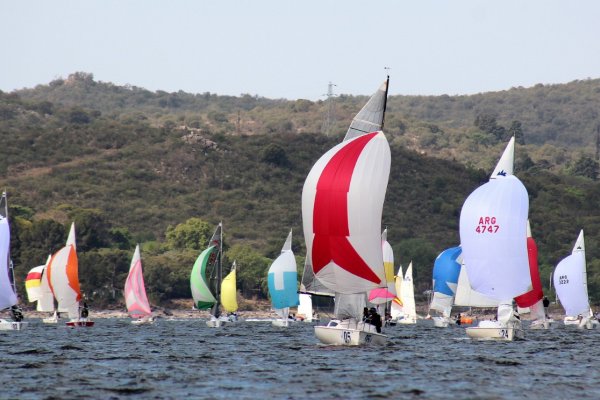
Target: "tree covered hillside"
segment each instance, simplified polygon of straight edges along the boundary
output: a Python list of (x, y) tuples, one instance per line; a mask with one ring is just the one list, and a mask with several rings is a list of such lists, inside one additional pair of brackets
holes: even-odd
[[(290, 227), (294, 229), (294, 247), (300, 271), (303, 264), (304, 249), (300, 203), (303, 182), (313, 163), (340, 140), (352, 116), (330, 136), (318, 133), (318, 103), (251, 98), (255, 105), (243, 112), (254, 113), (255, 131), (238, 130), (230, 115), (238, 106), (227, 107), (223, 103), (241, 104), (245, 98), (225, 98), (209, 95), (206, 112), (185, 102), (186, 111), (158, 105), (133, 109), (128, 102), (112, 104), (111, 86), (120, 97), (137, 90), (93, 82), (84, 76), (75, 78), (71, 95), (66, 82), (11, 94), (0, 93), (0, 132), (4, 145), (0, 147), (0, 184), (8, 189), (12, 232), (12, 251), (19, 283), (30, 268), (43, 263), (48, 254), (63, 246), (70, 221), (76, 222), (82, 289), (99, 304), (119, 301), (135, 243), (140, 241), (148, 289), (153, 302), (164, 303), (174, 298), (189, 298), (189, 274), (194, 261), (220, 220), (224, 225), (226, 262), (238, 261), (238, 286), (244, 297), (266, 297), (266, 272), (270, 262), (278, 253)], [(458, 244), (458, 219), (463, 201), (477, 186), (486, 181), (505, 144), (499, 137), (484, 146), (486, 169), (469, 166), (466, 154), (460, 162), (427, 156), (404, 145), (404, 134), (396, 131), (388, 134), (392, 152), (392, 167), (382, 222), (388, 229), (388, 239), (395, 251), (398, 265), (413, 261), (418, 294), (430, 288), (432, 263), (441, 250)], [(531, 226), (540, 251), (540, 261), (544, 285), (548, 285), (548, 275), (558, 261), (569, 254), (580, 228), (585, 229), (590, 294), (600, 302), (600, 219), (597, 215), (600, 186), (593, 178), (556, 173), (524, 158), (525, 147), (516, 145), (519, 162), (515, 172), (529, 189)], [(357, 110), (355, 97), (348, 104), (348, 114)], [(62, 101), (70, 96), (82, 100), (79, 104)], [(306, 119), (305, 131), (296, 128), (300, 119)], [(97, 108), (92, 101), (97, 86), (99, 90)], [(154, 102), (160, 94), (148, 92), (148, 98)], [(211, 112), (226, 115), (223, 122), (216, 118)], [(49, 94), (61, 95), (50, 102)], [(275, 119), (258, 120), (268, 115)], [(441, 137), (452, 138), (439, 130)], [(427, 124), (421, 121), (410, 126)]]

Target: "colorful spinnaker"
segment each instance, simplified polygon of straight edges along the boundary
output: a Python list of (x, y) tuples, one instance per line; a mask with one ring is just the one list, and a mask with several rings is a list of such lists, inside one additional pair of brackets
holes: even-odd
[[(297, 269), (295, 257), (292, 248), (292, 231), (290, 230), (280, 254), (271, 265), (268, 271), (268, 286), (273, 309), (280, 317), (283, 321), (287, 321), (289, 314), (289, 308), (299, 305), (299, 297), (297, 287)], [(312, 310), (309, 315), (312, 317)]]
[(124, 292), (126, 305), (128, 312), (132, 318), (139, 319), (150, 318), (152, 313), (145, 288), (139, 244), (137, 244), (132, 259), (128, 275), (125, 283)]

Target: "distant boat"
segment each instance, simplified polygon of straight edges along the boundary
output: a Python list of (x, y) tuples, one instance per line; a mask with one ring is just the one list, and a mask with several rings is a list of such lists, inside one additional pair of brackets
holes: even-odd
[(546, 312), (543, 303), (543, 290), (540, 277), (538, 263), (537, 250), (537, 246), (532, 236), (529, 221), (527, 223), (527, 246), (530, 274), (532, 285), (531, 290), (519, 296), (515, 297), (515, 301), (519, 309), (519, 314), (530, 313), (532, 320), (530, 327), (532, 329), (549, 329), (550, 323), (546, 317)]
[(268, 286), (273, 308), (275, 312), (280, 318), (272, 322), (273, 325), (278, 326), (287, 327), (290, 321), (289, 314), (289, 308), (294, 307), (299, 305), (299, 297), (297, 287), (297, 270), (295, 257), (292, 248), (292, 231), (290, 230), (280, 254), (271, 265), (268, 271)]
[[(403, 278), (402, 283), (401, 296), (400, 296), (402, 303), (402, 314), (397, 321), (402, 324), (416, 324), (417, 322), (416, 305), (414, 295), (413, 268), (411, 260)], [(401, 274), (401, 269), (398, 273)]]
[(461, 253), (461, 248), (460, 246), (447, 249), (438, 255), (435, 261), (432, 275), (433, 279), (433, 296), (430, 305), (430, 310), (438, 311), (439, 315), (433, 315), (432, 318), (435, 327), (448, 327), (450, 322), (452, 306), (454, 305), (454, 300), (457, 289), (461, 266), (459, 262), (457, 261)]
[(237, 296), (236, 275), (237, 265), (235, 259), (229, 273), (223, 280), (221, 284), (221, 291), (220, 295), (221, 299), (221, 304), (223, 308), (228, 314), (226, 317), (229, 322), (233, 322), (237, 321), (237, 311), (238, 309)]
[(478, 326), (466, 328), (467, 335), (472, 338), (485, 339), (514, 340), (524, 337), (520, 319), (513, 309), (513, 298), (530, 290), (531, 280), (527, 248), (527, 225), (529, 201), (527, 191), (519, 179), (513, 175), (514, 137), (510, 141), (492, 175), (489, 182), (479, 187), (466, 199), (460, 214), (460, 235), (464, 264), (467, 270), (472, 288), (483, 294), (499, 301), (497, 321), (481, 321)]
[(72, 223), (67, 240), (66, 245), (55, 253), (52, 257), (46, 269), (50, 287), (58, 303), (58, 312), (66, 312), (71, 319), (65, 323), (70, 327), (90, 327), (95, 324), (88, 316), (88, 311), (86, 301), (81, 308), (80, 303), (82, 298), (78, 276), (78, 260), (76, 252), (75, 229), (75, 224)]
[(128, 275), (125, 283), (124, 294), (127, 310), (132, 319), (132, 323), (137, 325), (151, 323), (154, 321), (145, 288), (139, 244), (137, 244), (132, 259)]
[(26, 290), (29, 302), (36, 302), (36, 310), (40, 312), (49, 312), (54, 314), (50, 317), (42, 319), (44, 323), (58, 323), (58, 316), (55, 305), (55, 299), (49, 285), (47, 270), (47, 267), (51, 259), (49, 255), (45, 264), (32, 268), (27, 275), (25, 281)]
[(212, 317), (206, 322), (208, 327), (220, 327), (229, 322), (229, 317), (221, 315), (220, 305), (221, 297), (221, 284), (223, 280), (222, 263), (222, 223), (219, 224), (209, 242), (208, 246), (198, 257), (192, 269), (190, 279), (191, 290), (195, 308), (200, 310), (209, 309)]
[(555, 289), (558, 297), (565, 311), (566, 315), (564, 322), (565, 325), (576, 325), (580, 328), (592, 329), (594, 327), (593, 320), (593, 313), (590, 307), (587, 286), (587, 276), (585, 255), (584, 232), (581, 230), (571, 254), (557, 264), (553, 277)]
[[(0, 200), (0, 310), (8, 308), (11, 310), (12, 320), (0, 319), (0, 330), (21, 330), (25, 328), (28, 323), (23, 321), (23, 314), (20, 308), (17, 306), (18, 302), (16, 291), (12, 261), (10, 257), (10, 231), (8, 217), (7, 195), (4, 191)], [(2, 202), (5, 207), (2, 208)]]

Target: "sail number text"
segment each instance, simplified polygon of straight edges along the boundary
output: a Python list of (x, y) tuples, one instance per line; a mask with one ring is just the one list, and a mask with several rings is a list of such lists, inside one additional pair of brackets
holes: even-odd
[(561, 275), (560, 277), (559, 275), (558, 283), (561, 284), (565, 284), (569, 283), (569, 281), (567, 275)]
[(486, 216), (484, 217), (480, 217), (479, 220), (478, 224), (475, 230), (478, 233), (494, 233), (498, 232), (499, 228), (499, 226), (497, 223), (496, 217), (492, 217)]

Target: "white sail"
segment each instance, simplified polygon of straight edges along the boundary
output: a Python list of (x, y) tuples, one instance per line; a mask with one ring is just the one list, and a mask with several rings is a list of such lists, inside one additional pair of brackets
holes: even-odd
[(312, 299), (311, 295), (303, 293), (299, 294), (299, 303), (297, 311), (297, 316), (304, 317), (304, 321), (312, 322), (313, 318), (313, 314)]
[(514, 155), (514, 149), (515, 139), (513, 135), (506, 147), (490, 178), (491, 179), (495, 179), (496, 177), (503, 176), (513, 175)]
[(559, 262), (554, 272), (553, 279), (556, 292), (565, 311), (567, 316), (576, 316), (580, 314), (586, 316), (589, 312), (590, 308), (587, 287), (587, 279), (585, 253), (584, 237), (583, 230), (581, 230), (571, 255)]
[(393, 250), (391, 246), (387, 240), (387, 227), (382, 234), (382, 251), (383, 255), (384, 269), (385, 277), (387, 285), (387, 289), (391, 294), (396, 294), (395, 286), (394, 269), (394, 255)]
[(458, 306), (475, 307), (497, 307), (499, 303), (498, 300), (484, 295), (472, 289), (471, 286), (467, 270), (463, 264), (460, 271), (454, 302), (454, 305)]
[(411, 320), (416, 321), (416, 306), (414, 296), (413, 270), (412, 261), (411, 261), (404, 275), (404, 278), (402, 282), (401, 298), (403, 305), (403, 311), (405, 318)]
[(462, 208), (460, 218), (460, 234), (464, 260), (473, 289), (483, 294), (498, 300), (511, 299), (528, 291), (531, 286), (526, 237), (526, 230), (528, 214), (528, 196), (527, 191), (519, 179), (512, 175), (499, 176), (475, 190), (467, 199)]
[(10, 235), (10, 231), (7, 217), (0, 216), (0, 310), (10, 307), (17, 304), (17, 298), (11, 282), (9, 260)]

